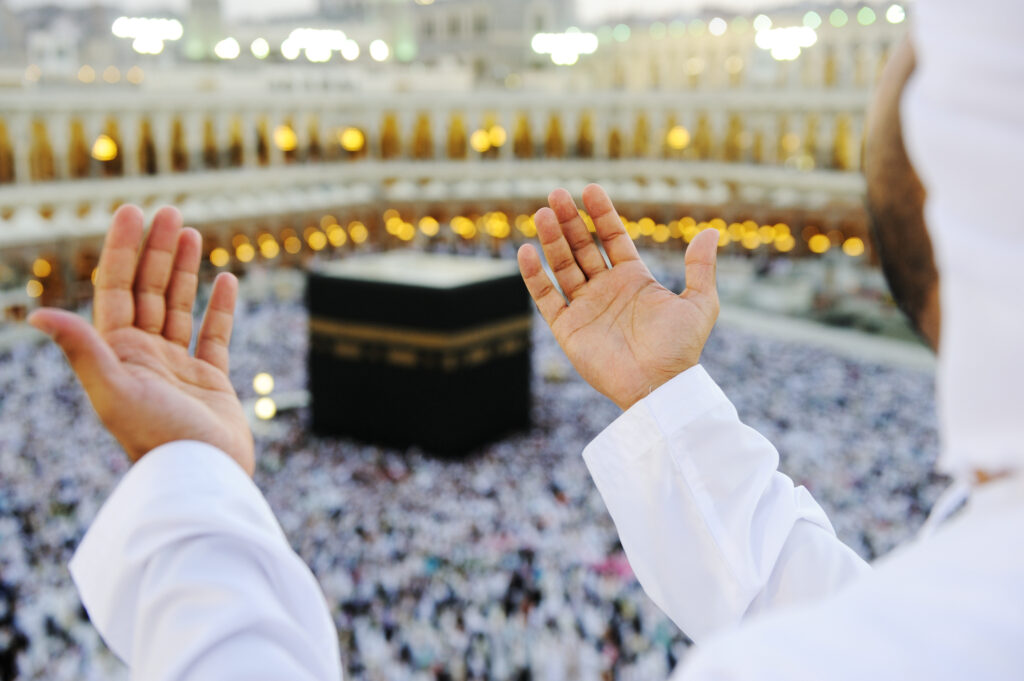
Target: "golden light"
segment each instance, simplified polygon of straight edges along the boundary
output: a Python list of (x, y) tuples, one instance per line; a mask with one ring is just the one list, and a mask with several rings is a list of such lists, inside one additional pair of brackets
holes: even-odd
[(98, 267), (94, 267), (90, 275), (90, 280), (93, 285), (95, 285), (97, 280), (98, 272)]
[(280, 252), (280, 248), (273, 238), (269, 238), (262, 241), (259, 245), (259, 249), (262, 256), (266, 259), (274, 259)]
[(795, 246), (795, 240), (793, 236), (787, 234), (776, 239), (775, 244), (776, 249), (781, 252), (790, 252)]
[(96, 75), (95, 71), (90, 65), (83, 65), (79, 70), (77, 76), (79, 81), (83, 83), (91, 83), (95, 81)]
[(627, 233), (631, 239), (636, 240), (640, 237), (641, 234), (639, 224), (636, 222), (630, 221), (626, 221), (625, 226)]
[(48, 260), (42, 258), (38, 258), (33, 262), (32, 269), (34, 276), (41, 278), (47, 278), (52, 272), (52, 266)]
[(714, 229), (721, 231), (727, 228), (725, 221), (721, 218), (714, 218), (709, 222), (707, 226)]
[(680, 150), (684, 149), (689, 145), (691, 138), (689, 131), (684, 127), (680, 125), (676, 125), (669, 130), (667, 134), (666, 140), (669, 147), (675, 150)]
[(254, 376), (252, 385), (255, 392), (260, 395), (268, 395), (274, 390), (274, 379), (269, 373), (261, 372)]
[(102, 134), (97, 137), (92, 147), (91, 154), (94, 159), (103, 162), (111, 161), (117, 158), (118, 154), (118, 148), (116, 143), (109, 135)]
[(757, 233), (760, 239), (763, 244), (770, 244), (776, 239), (777, 233), (775, 228), (769, 225), (765, 225), (759, 228)]
[(240, 262), (247, 263), (252, 261), (255, 256), (255, 249), (250, 243), (244, 243), (236, 248), (236, 256)]
[(302, 241), (296, 236), (293, 235), (288, 237), (284, 241), (284, 248), (287, 253), (295, 255), (302, 250)]
[(808, 246), (811, 251), (817, 254), (823, 254), (829, 250), (831, 246), (831, 241), (825, 234), (816, 234), (809, 239)]
[(241, 245), (249, 242), (249, 239), (247, 235), (240, 233), (236, 233), (232, 238), (232, 247), (236, 248)]
[(121, 80), (121, 71), (115, 66), (111, 65), (105, 69), (102, 76), (104, 81), (110, 84), (115, 84)]
[(655, 230), (656, 224), (650, 217), (643, 217), (637, 222), (639, 233), (644, 236), (651, 236)]
[(230, 253), (224, 248), (219, 247), (213, 249), (210, 254), (209, 258), (212, 265), (219, 268), (227, 265), (230, 260)]
[(510, 235), (511, 228), (505, 215), (501, 213), (493, 213), (486, 216), (485, 225), (486, 232), (491, 236), (495, 238), (502, 239), (506, 238)]
[(663, 243), (667, 241), (670, 235), (670, 230), (665, 224), (657, 224), (654, 229), (652, 236), (653, 240), (657, 243)]
[(743, 247), (749, 250), (753, 250), (759, 247), (762, 243), (759, 235), (756, 233), (745, 233), (740, 240)]
[(472, 220), (463, 216), (454, 216), (450, 222), (450, 229), (456, 234), (461, 236), (470, 231), (475, 231), (475, 226)]
[(342, 247), (347, 241), (348, 237), (344, 229), (338, 225), (329, 226), (327, 233), (327, 237), (333, 247)]
[(862, 255), (865, 250), (865, 244), (859, 237), (852, 237), (843, 242), (842, 249), (845, 254), (851, 257), (856, 257)]
[(393, 219), (399, 219), (401, 216), (399, 212), (396, 209), (390, 208), (383, 211), (382, 217), (385, 222), (389, 221)]
[(786, 236), (791, 235), (791, 229), (787, 224), (783, 223), (778, 223), (774, 225), (774, 229), (777, 237)]
[(688, 243), (692, 241), (692, 240), (699, 232), (695, 224), (690, 225), (686, 225), (681, 221), (681, 228), (683, 239)]
[(29, 297), (33, 298), (37, 298), (42, 295), (44, 289), (42, 283), (36, 280), (29, 280), (26, 285), (26, 292)]
[(428, 237), (432, 237), (437, 235), (439, 230), (439, 222), (434, 218), (430, 216), (425, 216), (419, 220), (418, 226), (421, 232)]
[(528, 238), (533, 238), (536, 234), (536, 227), (533, 218), (527, 215), (518, 215), (515, 221), (516, 226), (523, 235)]
[(262, 397), (255, 402), (254, 409), (255, 415), (262, 420), (271, 420), (276, 414), (277, 410), (276, 403), (269, 397)]
[(402, 241), (410, 241), (415, 237), (416, 231), (415, 227), (411, 223), (403, 222), (399, 228), (397, 235)]
[(501, 147), (507, 142), (507, 131), (501, 126), (493, 125), (488, 132), (490, 146), (495, 147)]
[(696, 227), (697, 222), (692, 216), (687, 216), (680, 219), (679, 223), (681, 228), (685, 230), (688, 228)]
[(273, 135), (275, 145), (281, 150), (287, 152), (294, 151), (297, 147), (298, 142), (296, 133), (289, 125), (280, 125), (275, 128)]
[(135, 85), (141, 84), (144, 79), (144, 71), (138, 66), (132, 66), (126, 74), (126, 79), (131, 83)]
[(732, 223), (727, 227), (727, 232), (731, 241), (740, 241), (744, 235), (744, 225), (737, 223)]
[(357, 128), (349, 127), (341, 131), (338, 135), (338, 140), (344, 150), (351, 152), (356, 152), (362, 150), (365, 144), (365, 136), (363, 132)]
[(315, 251), (319, 251), (326, 247), (328, 241), (326, 234), (318, 230), (312, 234), (306, 239), (310, 247)]
[(355, 244), (360, 244), (366, 241), (369, 235), (368, 231), (364, 224), (358, 221), (355, 221), (350, 223), (348, 227), (349, 235)]
[(337, 219), (332, 215), (328, 214), (323, 216), (320, 221), (320, 225), (322, 229), (327, 230), (330, 226), (338, 224)]
[(792, 154), (799, 150), (800, 146), (800, 136), (791, 132), (784, 135), (781, 141), (782, 148), (787, 154)]
[(491, 146), (490, 136), (487, 131), (480, 129), (471, 134), (470, 144), (473, 149), (479, 153), (483, 153), (489, 150)]
[(719, 238), (718, 245), (720, 248), (726, 246), (730, 243), (730, 238), (727, 231), (723, 230), (719, 232)]
[(593, 220), (589, 214), (581, 210), (580, 209), (579, 213), (582, 220), (590, 233), (596, 233), (596, 226)]
[(385, 228), (389, 235), (397, 235), (405, 221), (396, 215), (391, 217), (386, 218), (385, 224)]

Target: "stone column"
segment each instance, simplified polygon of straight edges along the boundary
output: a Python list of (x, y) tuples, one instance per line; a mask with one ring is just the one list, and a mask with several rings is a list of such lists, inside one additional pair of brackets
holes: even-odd
[(506, 140), (504, 144), (498, 148), (498, 157), (501, 161), (514, 159), (514, 136), (517, 117), (515, 111), (511, 109), (506, 108), (497, 110), (495, 123), (503, 128), (506, 133)]
[(26, 114), (15, 114), (9, 121), (9, 140), (11, 144), (14, 158), (15, 174), (15, 182), (22, 184), (26, 184), (32, 181), (31, 173), (32, 119)]
[(173, 159), (172, 132), (173, 118), (170, 113), (159, 111), (152, 114), (150, 121), (153, 142), (155, 149), (157, 175), (169, 174), (173, 172)]
[(140, 148), (141, 126), (138, 112), (130, 111), (118, 116), (118, 126), (121, 137), (121, 152), (123, 171), (124, 176), (136, 176), (140, 174)]
[(53, 155), (55, 180), (64, 180), (69, 178), (70, 148), (70, 119), (65, 113), (47, 114), (45, 121), (47, 132)]
[(259, 116), (252, 112), (247, 111), (238, 115), (241, 121), (242, 131), (242, 163), (243, 167), (250, 168), (257, 167), (259, 163), (257, 144), (257, 137)]

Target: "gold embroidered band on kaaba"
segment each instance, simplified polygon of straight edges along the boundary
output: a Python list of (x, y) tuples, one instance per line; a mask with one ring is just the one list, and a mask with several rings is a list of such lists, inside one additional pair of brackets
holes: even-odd
[(329, 354), (351, 361), (381, 362), (398, 366), (450, 371), (482, 364), (496, 358), (513, 355), (525, 351), (529, 346), (532, 315), (523, 315), (489, 324), (451, 332), (434, 331), (315, 318), (310, 319), (310, 330), (314, 352)]

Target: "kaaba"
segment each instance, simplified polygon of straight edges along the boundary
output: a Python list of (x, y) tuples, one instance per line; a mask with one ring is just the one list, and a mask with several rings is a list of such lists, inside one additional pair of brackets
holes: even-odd
[(532, 305), (514, 262), (480, 258), (405, 251), (351, 257), (315, 267), (308, 274), (306, 300), (309, 312), (310, 338), (308, 361), (313, 431), (319, 434), (350, 436), (357, 439), (397, 447), (417, 446), (436, 455), (458, 457), (506, 433), (529, 426)]

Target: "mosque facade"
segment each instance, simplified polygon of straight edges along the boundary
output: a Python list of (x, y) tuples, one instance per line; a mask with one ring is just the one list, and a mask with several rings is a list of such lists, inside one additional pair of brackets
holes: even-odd
[[(22, 82), (0, 97), (0, 246), (6, 252), (0, 288), (20, 288), (40, 257), (69, 280), (88, 281), (90, 258), (115, 206), (132, 201), (149, 209), (171, 202), (207, 234), (207, 261), (214, 267), (238, 267), (267, 256), (285, 257), (290, 236), (310, 256), (341, 241), (339, 248), (470, 243), (495, 251), (532, 236), (528, 216), (555, 185), (578, 191), (589, 181), (603, 182), (623, 209), (635, 238), (654, 248), (680, 247), (702, 226), (720, 228), (723, 247), (811, 255), (842, 247), (852, 238), (867, 243), (860, 161), (866, 104), (881, 64), (906, 27), (876, 16), (870, 23), (824, 11), (789, 11), (770, 18), (776, 28), (811, 30), (814, 44), (776, 55), (761, 17), (624, 24), (595, 28), (596, 51), (564, 66), (527, 47), (531, 30), (566, 20), (556, 4), (533, 16), (526, 0), (520, 9), (540, 23), (514, 27), (499, 14), (485, 17), (482, 36), (472, 37), (479, 8), (468, 0), (417, 6), (410, 29), (418, 39), (411, 64), (399, 59), (394, 39), (387, 59), (370, 59), (365, 39), (360, 57), (349, 63), (336, 53), (328, 64), (285, 59), (273, 49), (262, 61), (243, 38), (241, 55), (215, 63), (84, 64), (66, 81), (46, 81), (28, 65)], [(429, 52), (452, 37), (453, 19), (481, 50), (502, 32), (519, 35), (519, 57), (493, 63), (444, 63), (444, 54)], [(345, 237), (310, 241), (310, 227), (326, 236), (334, 224), (346, 228)], [(396, 211), (413, 230), (387, 229), (386, 211)], [(218, 12), (217, 3), (196, 1), (193, 13)], [(418, 227), (422, 219), (444, 226), (433, 234)], [(513, 229), (489, 223), (499, 213)], [(279, 248), (260, 249), (268, 234)]]

